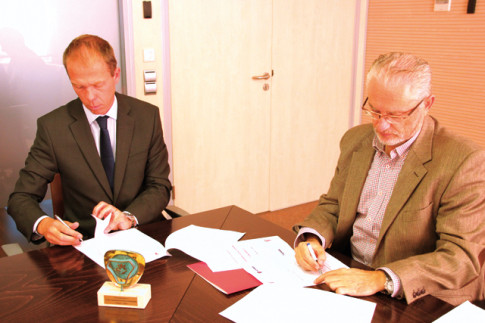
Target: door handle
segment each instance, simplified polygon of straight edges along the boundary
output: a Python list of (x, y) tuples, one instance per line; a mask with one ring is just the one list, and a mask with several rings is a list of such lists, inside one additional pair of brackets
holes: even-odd
[(252, 77), (253, 80), (266, 80), (270, 78), (270, 74), (268, 73), (264, 73), (263, 75), (255, 76)]

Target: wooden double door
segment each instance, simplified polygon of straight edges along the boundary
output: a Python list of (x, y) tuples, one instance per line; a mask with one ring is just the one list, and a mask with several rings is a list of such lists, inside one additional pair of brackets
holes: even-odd
[(192, 213), (234, 204), (254, 213), (282, 208), (315, 200), (326, 190), (333, 175), (339, 152), (338, 141), (351, 123), (355, 86), (352, 80), (356, 57), (355, 50), (357, 11), (360, 1), (322, 0), (169, 0), (169, 11), (173, 157), (174, 204)]

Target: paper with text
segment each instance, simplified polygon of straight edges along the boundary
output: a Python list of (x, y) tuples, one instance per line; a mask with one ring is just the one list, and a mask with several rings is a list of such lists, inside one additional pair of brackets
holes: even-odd
[(176, 231), (169, 235), (164, 243), (167, 250), (174, 249), (178, 249), (195, 258), (206, 263), (210, 267), (212, 271), (221, 271), (242, 268), (236, 263), (225, 253), (225, 249), (238, 241), (246, 233), (202, 227), (194, 225), (190, 225), (186, 227)]
[[(304, 271), (296, 262), (294, 250), (283, 240), (276, 236), (240, 241), (233, 245), (226, 251), (230, 254), (232, 259), (253, 276), (263, 283), (276, 283), (293, 284), (299, 286), (312, 286), (314, 281), (320, 274), (317, 272)], [(334, 270), (341, 268), (348, 268), (347, 266), (329, 254), (327, 254), (327, 259), (324, 266), (324, 271)]]

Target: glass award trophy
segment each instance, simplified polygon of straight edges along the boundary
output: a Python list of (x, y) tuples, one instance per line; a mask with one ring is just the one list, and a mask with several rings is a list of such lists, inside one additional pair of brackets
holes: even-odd
[(148, 284), (137, 284), (143, 274), (145, 267), (145, 258), (140, 254), (135, 252), (120, 250), (110, 250), (105, 253), (104, 258), (105, 269), (110, 280), (109, 282), (105, 282), (98, 292), (98, 305), (103, 306), (125, 307), (134, 308), (145, 308), (151, 297), (151, 286)]

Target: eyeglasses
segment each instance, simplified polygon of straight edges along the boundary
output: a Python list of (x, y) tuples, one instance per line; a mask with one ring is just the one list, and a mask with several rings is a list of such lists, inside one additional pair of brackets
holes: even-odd
[(382, 118), (387, 122), (390, 124), (397, 124), (403, 121), (411, 116), (414, 112), (421, 104), (424, 100), (426, 98), (424, 98), (413, 108), (407, 111), (400, 115), (384, 115), (365, 108), (366, 105), (368, 100), (368, 96), (364, 102), (362, 106), (362, 110), (369, 116), (374, 120), (378, 120)]

